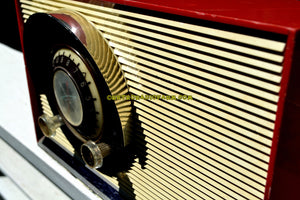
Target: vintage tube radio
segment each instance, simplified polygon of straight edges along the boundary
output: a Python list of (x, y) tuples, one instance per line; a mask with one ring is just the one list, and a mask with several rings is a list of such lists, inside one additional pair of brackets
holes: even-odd
[(295, 0), (259, 1), (196, 1), (114, 0), (108, 1), (94, 0), (16, 0), (22, 46), (25, 59), (38, 144), (54, 157), (99, 196), (105, 199), (288, 199), (300, 199), (300, 62), (300, 2)]

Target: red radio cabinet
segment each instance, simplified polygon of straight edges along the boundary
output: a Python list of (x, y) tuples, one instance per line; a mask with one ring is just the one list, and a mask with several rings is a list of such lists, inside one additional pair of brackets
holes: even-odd
[(295, 0), (257, 1), (221, 1), (119, 0), (105, 1), (89, 0), (15, 0), (35, 123), (38, 144), (43, 148), (102, 198), (117, 199), (300, 199), (300, 16), (300, 2)]

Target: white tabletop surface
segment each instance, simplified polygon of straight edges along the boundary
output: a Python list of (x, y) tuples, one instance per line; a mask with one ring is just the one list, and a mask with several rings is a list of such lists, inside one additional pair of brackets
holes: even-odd
[[(36, 142), (29, 97), (25, 72), (25, 68), (22, 53), (7, 46), (0, 43), (0, 169), (17, 184), (30, 199), (46, 200), (61, 199), (59, 200), (72, 199), (95, 199), (99, 200), (99, 198), (77, 179), (38, 146)], [(25, 159), (26, 159), (35, 166), (30, 165)], [(43, 173), (47, 175), (45, 177)]]

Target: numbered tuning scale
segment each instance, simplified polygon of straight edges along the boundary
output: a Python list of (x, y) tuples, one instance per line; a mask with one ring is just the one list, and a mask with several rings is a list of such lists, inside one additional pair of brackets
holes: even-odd
[[(108, 100), (107, 95), (124, 95), (129, 94), (126, 82), (117, 59), (108, 43), (97, 29), (81, 15), (70, 10), (63, 9), (50, 13), (38, 13), (31, 16), (27, 21), (24, 28), (24, 52), (30, 84), (35, 88), (30, 97), (37, 100), (33, 102), (33, 107), (36, 111), (35, 117), (38, 140), (48, 141), (55, 136), (59, 128), (71, 144), (75, 152), (74, 156), (80, 157), (88, 167), (111, 173), (118, 171), (124, 171), (119, 167), (128, 165), (129, 156), (126, 148), (130, 141), (134, 120), (131, 100)], [(42, 103), (38, 101), (42, 95), (46, 96), (50, 108), (50, 112), (45, 111)], [(127, 159), (123, 158), (126, 151)]]

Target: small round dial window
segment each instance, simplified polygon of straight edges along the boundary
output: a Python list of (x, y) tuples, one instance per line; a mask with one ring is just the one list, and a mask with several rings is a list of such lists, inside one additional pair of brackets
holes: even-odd
[(57, 70), (54, 74), (53, 81), (53, 87), (56, 100), (59, 108), (62, 114), (67, 121), (74, 126), (76, 126), (80, 125), (83, 119), (83, 108), (80, 96), (74, 83), (67, 73), (61, 70)]

